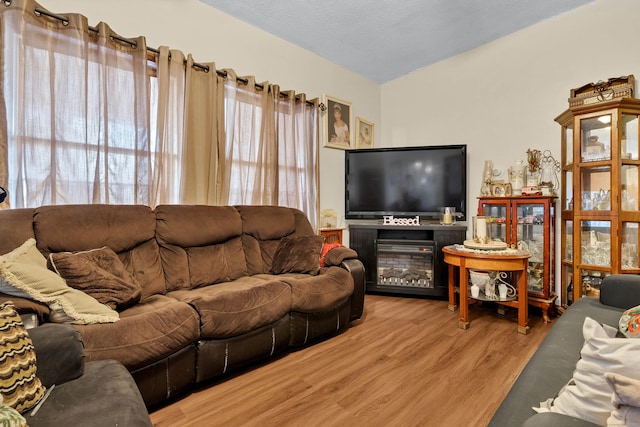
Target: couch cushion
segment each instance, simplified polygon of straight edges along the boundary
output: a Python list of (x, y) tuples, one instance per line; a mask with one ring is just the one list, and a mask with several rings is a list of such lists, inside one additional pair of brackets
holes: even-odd
[(83, 337), (87, 361), (106, 359), (114, 359), (119, 361), (131, 370), (147, 365), (163, 358), (195, 342), (199, 337), (199, 321), (197, 313), (189, 305), (163, 295), (154, 295), (120, 313), (120, 321), (114, 324), (104, 325), (75, 325)]
[(236, 208), (239, 212), (242, 218), (242, 225), (243, 233), (250, 235), (259, 240), (270, 240), (279, 239), (295, 232), (296, 226), (293, 210), (289, 208), (276, 206), (237, 206)]
[(238, 336), (275, 322), (288, 314), (291, 307), (291, 288), (286, 284), (276, 279), (264, 279), (252, 277), (245, 277), (232, 282), (222, 283), (193, 290), (172, 292), (167, 295), (188, 303), (196, 309), (200, 315), (201, 329), (201, 337), (208, 339), (218, 339)]
[(49, 261), (56, 272), (65, 279), (67, 285), (84, 292), (113, 309), (121, 310), (138, 302), (141, 296), (141, 287), (132, 275), (127, 271), (115, 252), (108, 247), (104, 247), (88, 251), (55, 253), (50, 254)]
[(142, 286), (142, 298), (152, 295), (165, 293), (165, 286), (159, 252), (155, 237), (156, 222), (154, 213), (149, 207), (138, 205), (62, 205), (40, 207), (35, 210), (33, 222), (35, 236), (39, 249), (47, 256), (51, 253), (84, 251), (107, 246), (117, 253), (127, 269)]
[(191, 289), (217, 283), (234, 280), (247, 274), (245, 258), (241, 240), (242, 226), (239, 213), (232, 207), (224, 206), (191, 206), (161, 205), (156, 208), (157, 226), (157, 235), (168, 290)]
[[(288, 284), (292, 289), (292, 304), (291, 311), (306, 313), (315, 313), (327, 310), (333, 308), (341, 303), (353, 293), (354, 287), (353, 277), (345, 270), (339, 267), (322, 268), (318, 276), (312, 276), (305, 274), (286, 274), (277, 276), (278, 279)], [(266, 276), (260, 275), (257, 277), (264, 277)]]
[(273, 258), (271, 270), (271, 274), (296, 273), (303, 273), (317, 275), (320, 270), (320, 258), (323, 246), (324, 237), (315, 235), (308, 235), (304, 236), (289, 236), (281, 239)]
[(85, 374), (72, 381), (57, 385), (35, 416), (27, 417), (32, 426), (76, 426), (109, 427), (119, 426), (134, 427), (151, 427), (152, 425), (147, 409), (136, 385), (129, 372), (119, 362), (112, 360), (106, 360), (85, 364)]
[(247, 275), (246, 264), (244, 260), (244, 252), (242, 247), (241, 238), (238, 237), (221, 244), (202, 247), (193, 247), (185, 249), (187, 256), (189, 271), (190, 288), (197, 288), (218, 283), (231, 281)]
[(30, 208), (26, 209), (0, 209), (0, 224), (2, 224), (2, 239), (0, 239), (0, 253), (6, 253), (17, 247), (30, 238), (34, 238), (33, 227), (33, 219), (34, 209)]
[(272, 266), (273, 257), (281, 239), (293, 235), (314, 235), (313, 230), (306, 217), (301, 211), (291, 208), (275, 206), (235, 206), (242, 218), (243, 242), (248, 273), (249, 275), (269, 273)]
[(240, 236), (242, 232), (242, 226), (239, 213), (233, 207), (227, 206), (170, 205), (159, 205), (155, 210), (157, 221), (157, 239), (161, 245), (170, 244), (182, 247), (195, 247), (224, 242), (234, 237)]

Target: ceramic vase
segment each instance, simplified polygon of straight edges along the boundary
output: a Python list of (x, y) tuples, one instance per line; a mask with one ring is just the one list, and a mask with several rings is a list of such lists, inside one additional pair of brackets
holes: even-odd
[(491, 190), (490, 186), (493, 179), (494, 172), (493, 165), (493, 160), (485, 160), (483, 171), (482, 179), (482, 183), (480, 192), (481, 196), (491, 196)]
[(518, 196), (522, 195), (522, 188), (525, 184), (526, 174), (526, 166), (522, 160), (516, 160), (513, 165), (508, 168), (509, 181), (511, 185), (513, 195)]

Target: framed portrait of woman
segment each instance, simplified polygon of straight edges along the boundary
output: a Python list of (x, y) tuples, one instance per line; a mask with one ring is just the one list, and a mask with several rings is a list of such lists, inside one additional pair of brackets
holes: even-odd
[(326, 111), (324, 111), (323, 130), (323, 146), (332, 148), (345, 149), (349, 149), (354, 147), (352, 132), (352, 110), (351, 103), (343, 100), (326, 95), (325, 94), (323, 102), (326, 107)]
[(360, 117), (356, 117), (356, 148), (359, 149), (369, 148), (373, 148), (374, 144), (374, 123), (366, 120)]

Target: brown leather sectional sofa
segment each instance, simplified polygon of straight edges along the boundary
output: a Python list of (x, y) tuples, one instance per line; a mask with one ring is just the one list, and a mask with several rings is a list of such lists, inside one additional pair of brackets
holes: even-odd
[[(318, 274), (300, 273), (272, 274), (271, 269), (274, 255), (282, 238), (294, 236), (312, 236), (314, 232), (304, 214), (296, 209), (264, 206), (207, 206), (163, 205), (154, 209), (138, 205), (68, 205), (0, 211), (1, 242), (0, 254), (8, 253), (31, 237), (36, 239), (38, 249), (47, 257), (50, 253), (83, 251), (107, 246), (117, 253), (126, 268), (142, 286), (141, 302), (119, 312), (120, 320), (114, 323), (74, 325), (82, 336), (87, 360), (118, 359), (132, 374), (148, 407), (187, 391), (195, 384), (224, 374), (236, 368), (294, 347), (302, 346), (340, 331), (362, 314), (364, 301), (364, 273), (362, 265), (348, 248), (334, 248), (325, 258), (326, 265)], [(46, 306), (41, 308), (41, 317), (47, 321)]]

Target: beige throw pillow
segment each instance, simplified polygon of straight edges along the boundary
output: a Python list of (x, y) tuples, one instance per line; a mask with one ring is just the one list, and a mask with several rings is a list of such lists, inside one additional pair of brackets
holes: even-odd
[(118, 313), (86, 294), (67, 286), (64, 280), (54, 272), (47, 269), (46, 264), (46, 258), (37, 250), (35, 239), (29, 239), (23, 245), (9, 253), (0, 257), (0, 282), (3, 282), (2, 292), (16, 296), (30, 298), (48, 305), (53, 311), (58, 307), (63, 314), (61, 318), (52, 313), (51, 320), (77, 324), (104, 323), (111, 323), (119, 320)]

